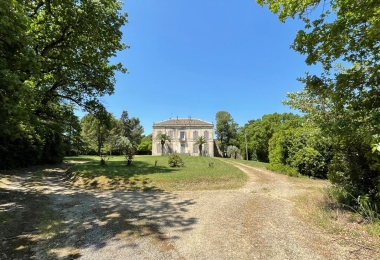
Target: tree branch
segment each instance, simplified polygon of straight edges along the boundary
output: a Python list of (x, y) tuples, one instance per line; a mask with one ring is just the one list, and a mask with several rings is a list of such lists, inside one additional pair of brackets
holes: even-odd
[(65, 41), (66, 40), (68, 36), (72, 34), (72, 32), (70, 32), (66, 34), (67, 30), (72, 26), (69, 24), (63, 29), (61, 37), (55, 41), (52, 42), (43, 49), (41, 53), (41, 56), (45, 56), (45, 55), (48, 51), (56, 46), (60, 43)]
[(32, 13), (27, 16), (32, 17), (36, 15), (37, 15), (38, 10), (44, 5), (44, 2), (42, 1), (40, 2), (39, 3), (39, 4), (34, 8), (33, 13)]

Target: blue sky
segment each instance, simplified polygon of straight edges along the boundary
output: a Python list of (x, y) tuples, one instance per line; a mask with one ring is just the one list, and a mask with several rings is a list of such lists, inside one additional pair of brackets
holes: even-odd
[(121, 61), (130, 74), (117, 74), (115, 91), (115, 95), (102, 98), (107, 110), (119, 118), (123, 110), (128, 110), (129, 116), (139, 117), (147, 135), (152, 133), (152, 123), (176, 117), (185, 118), (189, 116), (215, 123), (215, 114), (220, 110), (228, 111), (240, 126), (244, 125), (248, 120), (260, 118), (265, 114), (292, 111), (287, 107), (282, 105), (286, 92), (301, 91), (303, 86), (296, 79), (308, 71), (316, 70), (304, 64), (304, 57), (289, 48), (298, 30), (303, 28), (302, 22), (295, 20), (288, 20), (284, 25), (266, 7), (262, 8), (252, 0), (231, 1), (197, 0), (125, 0), (123, 10), (129, 14), (129, 22), (123, 29), (123, 40), (130, 48), (120, 53), (112, 61)]

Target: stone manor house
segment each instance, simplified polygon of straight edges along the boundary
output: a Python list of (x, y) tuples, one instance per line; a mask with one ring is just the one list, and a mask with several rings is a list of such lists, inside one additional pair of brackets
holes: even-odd
[(170, 154), (175, 152), (181, 154), (197, 156), (199, 155), (198, 145), (194, 143), (199, 136), (203, 136), (207, 142), (202, 147), (202, 154), (208, 156), (214, 156), (214, 138), (213, 133), (215, 124), (198, 119), (195, 119), (190, 117), (186, 119), (179, 119), (178, 117), (175, 119), (170, 119), (157, 123), (153, 123), (153, 131), (152, 136), (153, 140), (152, 145), (152, 155), (161, 155), (161, 142), (156, 140), (157, 135), (161, 133), (167, 134), (170, 138), (171, 142), (166, 141), (164, 148), (164, 154)]

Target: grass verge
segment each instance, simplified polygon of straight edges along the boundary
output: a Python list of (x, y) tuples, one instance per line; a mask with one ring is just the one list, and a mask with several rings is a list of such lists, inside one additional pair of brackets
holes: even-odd
[(336, 240), (342, 244), (350, 244), (360, 250), (366, 250), (370, 254), (380, 257), (380, 223), (367, 221), (362, 216), (357, 213), (346, 210), (342, 207), (336, 199), (329, 195), (331, 187), (326, 187), (324, 188), (317, 188), (309, 189), (307, 196), (304, 195), (294, 198), (296, 205), (296, 209), (295, 214), (303, 220), (323, 229), (330, 234), (336, 237)]
[(259, 168), (266, 169), (268, 165), (268, 163), (261, 162), (255, 161), (239, 160), (228, 158), (221, 158), (221, 160), (228, 162), (235, 162), (243, 164), (249, 166)]
[[(243, 186), (247, 180), (247, 176), (237, 168), (222, 161), (210, 157), (186, 156), (182, 157), (185, 167), (168, 167), (168, 156), (136, 156), (130, 166), (127, 166), (124, 156), (117, 156), (111, 157), (106, 160), (106, 165), (100, 167), (100, 158), (95, 156), (93, 157), (85, 156), (84, 160), (92, 159), (89, 162), (72, 167), (69, 171), (68, 180), (77, 186), (88, 188), (113, 189), (134, 190), (165, 190), (169, 191), (178, 190), (204, 190), (227, 189), (235, 189)], [(213, 162), (213, 167), (208, 166), (210, 162)], [(64, 160), (72, 160), (72, 157), (68, 157)], [(76, 157), (77, 161), (82, 157)]]

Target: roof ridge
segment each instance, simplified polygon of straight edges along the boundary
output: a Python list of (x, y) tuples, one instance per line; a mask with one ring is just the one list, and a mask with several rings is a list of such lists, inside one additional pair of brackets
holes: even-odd
[(183, 122), (190, 121), (194, 121), (196, 122), (191, 122), (193, 123), (197, 123), (196, 121), (198, 121), (198, 122), (212, 125), (214, 124), (211, 122), (206, 121), (198, 118), (170, 118), (166, 120), (165, 120), (155, 123), (152, 124), (154, 125), (158, 124), (169, 123), (167, 124), (173, 123), (177, 121), (181, 121)]

